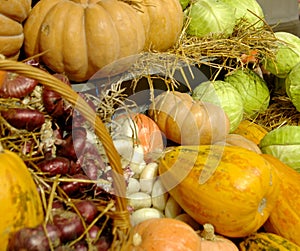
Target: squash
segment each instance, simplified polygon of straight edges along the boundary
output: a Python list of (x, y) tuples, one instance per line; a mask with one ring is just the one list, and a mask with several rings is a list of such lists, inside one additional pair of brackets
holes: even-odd
[(260, 251), (270, 250), (283, 251), (300, 251), (300, 246), (299, 246), (284, 238), (278, 235), (272, 233), (260, 232), (259, 233), (255, 233), (248, 237), (239, 244), (240, 248), (240, 251), (253, 251), (251, 250)]
[(0, 182), (1, 187), (0, 202), (0, 250), (6, 250), (10, 233), (18, 230), (24, 227), (35, 227), (43, 222), (44, 217), (42, 205), (37, 188), (31, 176), (31, 175), (22, 159), (15, 153), (8, 150), (3, 150), (1, 146), (0, 153), (0, 161), (1, 165), (0, 172), (1, 181)]
[[(145, 0), (133, 7), (125, 1), (111, 0), (40, 0), (33, 8), (24, 26), (25, 39), (24, 44), (24, 51), (27, 56), (33, 56), (39, 53), (43, 53), (40, 57), (40, 61), (57, 73), (65, 73), (69, 79), (78, 82), (86, 81), (97, 73), (97, 77), (105, 77), (110, 74), (117, 74), (128, 69), (139, 53), (143, 51), (147, 43), (158, 49), (164, 49), (174, 44), (181, 30), (183, 23), (183, 13), (174, 6), (180, 6), (177, 0), (165, 0), (161, 3), (157, 0)], [(153, 32), (162, 40), (168, 40), (172, 34), (173, 38), (168, 43), (155, 45)], [(174, 23), (178, 28), (170, 24)], [(176, 38), (173, 33), (178, 34)]]
[(166, 91), (157, 96), (150, 105), (148, 114), (157, 124), (161, 131), (165, 134), (166, 138), (176, 143), (183, 145), (188, 145), (211, 144), (219, 141), (223, 141), (228, 134), (230, 129), (230, 122), (224, 110), (218, 106), (211, 103), (208, 103), (193, 99), (189, 94), (176, 91)]
[(191, 226), (186, 223), (182, 221), (170, 218), (158, 218), (156, 219), (148, 219), (140, 223), (133, 228), (133, 237), (131, 251), (149, 251), (153, 250), (158, 251), (166, 251), (170, 250), (175, 251), (201, 251), (201, 242), (200, 238)]
[(31, 9), (31, 0), (8, 0), (4, 1), (1, 1), (0, 8), (0, 54), (3, 54), (6, 58), (16, 60), (19, 56), (21, 47), (22, 47), (24, 39), (23, 27), (22, 23), (28, 16)]
[(200, 146), (178, 146), (166, 149), (164, 154), (159, 161), (159, 170), (160, 178), (165, 188), (183, 209), (187, 213), (199, 223), (204, 224), (208, 222), (214, 226), (216, 232), (227, 237), (244, 237), (258, 230), (265, 222), (276, 204), (279, 191), (279, 180), (272, 165), (259, 154), (241, 147), (233, 146), (209, 145), (202, 145)]
[(256, 144), (252, 141), (241, 135), (239, 134), (231, 133), (226, 136), (225, 142), (217, 142), (214, 144), (223, 144), (235, 146), (239, 146), (255, 152), (260, 154), (262, 153), (260, 149), (257, 144)]
[(268, 131), (260, 125), (252, 121), (248, 120), (242, 120), (237, 129), (232, 133), (237, 134), (238, 134), (243, 136), (248, 139), (252, 141), (256, 144), (259, 145), (260, 142), (262, 138), (266, 135)]
[(271, 155), (265, 154), (261, 155), (274, 166), (276, 172), (280, 179), (280, 190), (275, 208), (272, 211), (269, 218), (264, 226), (268, 232), (272, 232), (281, 236), (299, 245), (300, 245), (300, 202), (299, 198), (300, 192), (300, 173), (299, 173), (290, 167), (285, 164), (277, 158)]
[(201, 239), (201, 250), (218, 251), (239, 251), (238, 247), (230, 240), (222, 236), (218, 235), (215, 234), (213, 225), (207, 223), (203, 225), (204, 230), (200, 233)]

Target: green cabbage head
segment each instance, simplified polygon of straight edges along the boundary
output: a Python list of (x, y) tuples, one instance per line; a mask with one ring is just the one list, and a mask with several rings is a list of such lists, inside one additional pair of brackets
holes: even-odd
[(263, 79), (257, 74), (253, 71), (247, 68), (239, 68), (226, 76), (224, 80), (232, 85), (240, 94), (242, 98), (243, 102), (244, 112), (246, 116), (252, 118), (259, 114), (264, 112), (268, 108), (270, 99), (270, 93), (266, 83), (264, 79)]
[(260, 142), (260, 148), (263, 153), (270, 154), (276, 157), (286, 164), (294, 169), (300, 173), (300, 126), (294, 126), (288, 125), (273, 130), (267, 133), (264, 137)]
[(300, 39), (299, 37), (288, 32), (280, 31), (282, 32), (275, 32), (274, 34), (277, 39), (276, 44), (277, 42), (277, 48), (275, 52), (275, 58), (266, 58), (263, 63), (265, 69), (274, 75), (280, 78), (286, 78), (290, 71), (296, 64), (300, 62)]
[(285, 84), (286, 92), (291, 101), (297, 110), (298, 111), (300, 111), (300, 62), (294, 66), (288, 75), (285, 80)]
[(235, 20), (234, 9), (230, 6), (224, 3), (220, 0), (196, 0), (191, 2), (190, 6), (185, 10), (185, 14), (190, 18), (190, 22), (186, 30), (187, 34), (202, 37), (213, 34), (221, 35), (226, 37), (231, 35), (233, 31), (235, 24)]
[(264, 13), (259, 3), (255, 0), (220, 0), (234, 9), (235, 16), (236, 20), (236, 22), (239, 22), (242, 17), (245, 20), (250, 24), (248, 25), (253, 25), (256, 27), (262, 27), (264, 24), (263, 20), (264, 18)]
[(212, 103), (222, 108), (228, 117), (230, 122), (230, 132), (233, 132), (238, 126), (243, 118), (243, 112), (244, 114), (243, 105), (243, 101), (239, 93), (233, 86), (226, 82), (221, 80), (214, 81), (206, 81), (201, 83), (195, 87), (192, 93), (193, 100), (200, 100), (206, 102)]

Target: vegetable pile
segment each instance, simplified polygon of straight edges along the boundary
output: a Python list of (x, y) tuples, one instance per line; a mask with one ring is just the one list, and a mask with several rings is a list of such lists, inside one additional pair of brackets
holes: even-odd
[[(4, 29), (0, 30), (0, 156), (1, 162), (0, 183), (3, 187), (0, 197), (1, 226), (0, 231), (0, 250), (162, 250), (190, 251), (213, 250), (300, 250), (300, 166), (299, 157), (300, 131), (299, 126), (300, 38), (288, 32), (276, 32), (264, 21), (264, 14), (257, 1), (207, 0), (152, 0), (132, 1), (122, 0), (82, 1), (42, 0), (33, 2), (8, 0), (13, 7), (0, 7), (0, 12)], [(75, 100), (60, 91), (69, 89), (79, 97)], [(102, 135), (96, 130), (100, 119), (106, 131)], [(57, 86), (51, 88), (44, 83), (52, 79), (57, 80)], [(26, 66), (31, 77), (21, 70), (20, 64)], [(32, 71), (46, 76), (41, 82)], [(110, 151), (118, 153), (115, 159), (108, 158)], [(8, 66), (16, 63), (16, 70), (7, 70)], [(203, 80), (193, 72), (202, 73)], [(104, 140), (107, 132), (110, 144)], [(114, 169), (120, 164), (121, 173)], [(89, 108), (82, 109), (82, 102)]]

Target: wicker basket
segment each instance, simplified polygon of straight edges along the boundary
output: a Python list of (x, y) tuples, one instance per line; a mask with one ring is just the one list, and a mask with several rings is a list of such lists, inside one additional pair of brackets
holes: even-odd
[(125, 194), (126, 192), (126, 187), (122, 169), (120, 156), (116, 150), (110, 135), (106, 127), (99, 117), (97, 116), (95, 112), (81, 96), (70, 87), (62, 82), (58, 79), (45, 71), (25, 63), (6, 59), (2, 59), (0, 62), (0, 70), (13, 72), (23, 76), (37, 80), (41, 84), (52, 90), (53, 90), (59, 94), (73, 106), (92, 125), (94, 125), (94, 130), (96, 135), (102, 143), (110, 165), (113, 171), (113, 186), (114, 190), (118, 196), (116, 196), (115, 209), (108, 212), (109, 216), (113, 221), (113, 231), (114, 239), (112, 243), (111, 250), (128, 250), (130, 231), (131, 227), (130, 222), (130, 215), (127, 209), (127, 203)]

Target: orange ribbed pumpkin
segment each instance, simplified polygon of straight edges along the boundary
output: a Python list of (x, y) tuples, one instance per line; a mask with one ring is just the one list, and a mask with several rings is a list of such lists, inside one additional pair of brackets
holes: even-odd
[(18, 59), (20, 52), (20, 50), (23, 44), (24, 38), (23, 27), (22, 23), (28, 16), (31, 9), (31, 0), (7, 0), (5, 1), (1, 1), (0, 8), (0, 54), (3, 54), (6, 58), (13, 59)]

